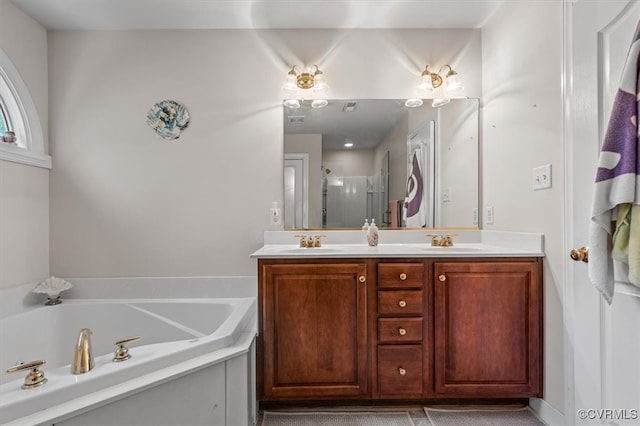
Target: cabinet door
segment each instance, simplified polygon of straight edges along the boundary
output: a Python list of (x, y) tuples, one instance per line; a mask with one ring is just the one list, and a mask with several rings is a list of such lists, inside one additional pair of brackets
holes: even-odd
[(435, 381), (437, 394), (452, 396), (469, 396), (516, 397), (541, 396), (541, 262), (494, 262), (436, 263), (434, 271), (435, 287)]
[(336, 397), (361, 397), (367, 394), (366, 285), (366, 263), (342, 263), (326, 264), (290, 264), (264, 265), (262, 271), (262, 353), (259, 359), (262, 363), (263, 373), (262, 397), (267, 400), (288, 399), (330, 399)]

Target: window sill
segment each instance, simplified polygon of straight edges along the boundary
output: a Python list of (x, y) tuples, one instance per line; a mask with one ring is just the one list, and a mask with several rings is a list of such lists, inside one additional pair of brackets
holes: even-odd
[(27, 165), (51, 169), (52, 167), (52, 158), (48, 155), (36, 153), (16, 145), (4, 143), (0, 143), (0, 160), (10, 161)]

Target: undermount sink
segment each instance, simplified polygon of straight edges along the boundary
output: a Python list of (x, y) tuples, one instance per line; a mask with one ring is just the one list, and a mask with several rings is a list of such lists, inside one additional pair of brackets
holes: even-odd
[(425, 250), (432, 251), (436, 251), (444, 253), (451, 252), (451, 253), (472, 252), (477, 252), (485, 250), (477, 247), (462, 247), (452, 246), (448, 247), (444, 246), (430, 246), (425, 248)]
[(290, 254), (310, 254), (317, 253), (315, 254), (322, 253), (340, 253), (344, 252), (344, 250), (332, 248), (318, 247), (309, 248), (301, 247), (293, 248), (278, 250), (279, 253)]

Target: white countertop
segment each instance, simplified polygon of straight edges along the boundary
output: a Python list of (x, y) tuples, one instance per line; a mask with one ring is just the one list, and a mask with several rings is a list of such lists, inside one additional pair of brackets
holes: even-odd
[[(468, 258), (491, 257), (544, 257), (543, 242), (543, 234), (486, 231), (432, 232), (424, 230), (384, 231), (380, 232), (380, 245), (373, 247), (368, 246), (364, 238), (364, 232), (352, 231), (269, 231), (265, 233), (265, 245), (252, 254), (251, 258), (281, 258), (285, 259), (308, 258), (371, 258), (416, 257), (441, 258), (461, 257)], [(297, 234), (325, 236), (321, 247), (302, 248), (295, 242)], [(442, 234), (456, 234), (453, 247), (435, 247), (430, 245), (429, 233)]]

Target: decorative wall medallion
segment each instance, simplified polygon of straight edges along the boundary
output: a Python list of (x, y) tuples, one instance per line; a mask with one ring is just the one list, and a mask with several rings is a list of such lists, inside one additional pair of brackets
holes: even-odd
[(189, 125), (189, 114), (185, 106), (178, 102), (170, 100), (165, 100), (155, 104), (149, 111), (147, 115), (147, 124), (155, 130), (158, 135), (165, 139), (171, 140), (179, 138), (181, 133)]

